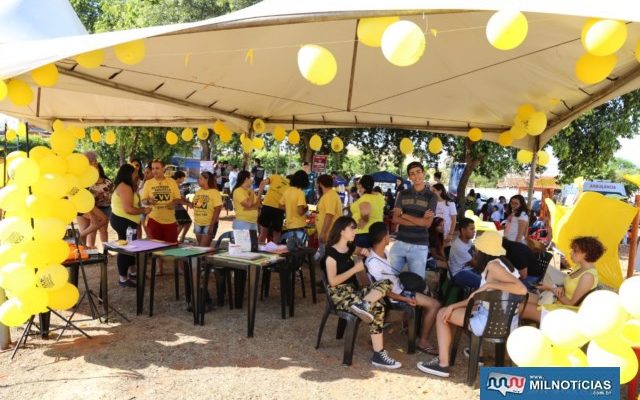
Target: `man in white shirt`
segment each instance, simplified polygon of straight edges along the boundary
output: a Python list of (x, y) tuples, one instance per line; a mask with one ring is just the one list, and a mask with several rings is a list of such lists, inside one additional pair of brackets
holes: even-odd
[(472, 268), (476, 265), (473, 256), (473, 245), (472, 240), (475, 236), (475, 226), (474, 221), (468, 218), (462, 218), (459, 223), (460, 233), (458, 237), (453, 241), (449, 256), (449, 270), (452, 280), (456, 285), (476, 289), (480, 287), (481, 276)]

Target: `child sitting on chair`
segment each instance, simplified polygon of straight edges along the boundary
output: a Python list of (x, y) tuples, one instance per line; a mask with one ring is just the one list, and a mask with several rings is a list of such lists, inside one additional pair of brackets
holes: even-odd
[(387, 293), (387, 297), (393, 301), (401, 301), (411, 305), (423, 307), (422, 329), (420, 335), (417, 345), (418, 349), (423, 352), (434, 355), (438, 354), (438, 348), (429, 342), (429, 338), (440, 304), (437, 300), (422, 293), (408, 291), (403, 288), (398, 276), (401, 271), (397, 271), (392, 268), (389, 262), (385, 249), (389, 242), (389, 234), (386, 225), (382, 222), (376, 222), (369, 227), (369, 236), (373, 246), (365, 263), (369, 274), (377, 281), (388, 279), (392, 284), (391, 290)]

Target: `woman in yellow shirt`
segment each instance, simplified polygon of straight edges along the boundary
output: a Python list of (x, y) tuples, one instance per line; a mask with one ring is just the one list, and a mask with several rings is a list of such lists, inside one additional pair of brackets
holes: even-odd
[(216, 175), (208, 171), (203, 171), (198, 179), (198, 183), (201, 189), (196, 192), (193, 199), (194, 219), (194, 233), (198, 242), (198, 246), (209, 247), (213, 238), (217, 233), (219, 216), (222, 206), (222, 198), (220, 193), (216, 187)]
[(284, 229), (282, 239), (287, 239), (290, 235), (295, 234), (301, 240), (305, 238), (306, 214), (308, 208), (303, 190), (307, 188), (309, 184), (308, 176), (305, 171), (299, 170), (293, 174), (289, 182), (289, 187), (285, 189), (280, 200), (280, 207), (285, 209), (285, 218)]
[(232, 228), (242, 230), (258, 230), (257, 221), (260, 201), (252, 190), (252, 183), (251, 175), (249, 171), (244, 170), (239, 172), (236, 184), (232, 192), (232, 196), (235, 213), (235, 220), (233, 221)]
[[(564, 287), (554, 287), (544, 284), (539, 285), (538, 288), (542, 290), (549, 290), (553, 292), (557, 299), (555, 303), (543, 307), (547, 311), (558, 308), (571, 308), (576, 309), (579, 302), (583, 299), (585, 295), (596, 287), (598, 283), (598, 274), (594, 264), (604, 254), (605, 249), (601, 242), (595, 237), (578, 237), (572, 240), (570, 247), (571, 251), (570, 256), (572, 261), (576, 264), (576, 268), (564, 278)], [(530, 294), (528, 301), (523, 313), (523, 318), (536, 321), (540, 321), (541, 317), (541, 310), (538, 309), (539, 296), (535, 294)]]
[(319, 249), (316, 255), (318, 260), (322, 257), (329, 234), (334, 223), (342, 214), (342, 204), (339, 195), (333, 188), (333, 179), (330, 175), (324, 174), (317, 178), (318, 185), (321, 196), (317, 204), (316, 229), (318, 235)]
[(352, 216), (357, 223), (357, 227), (355, 239), (355, 244), (357, 248), (370, 248), (372, 246), (368, 231), (370, 226), (374, 223), (383, 221), (384, 209), (385, 202), (383, 196), (373, 193), (374, 181), (372, 175), (365, 175), (360, 178), (357, 186), (360, 196), (358, 200), (351, 204), (350, 209)]

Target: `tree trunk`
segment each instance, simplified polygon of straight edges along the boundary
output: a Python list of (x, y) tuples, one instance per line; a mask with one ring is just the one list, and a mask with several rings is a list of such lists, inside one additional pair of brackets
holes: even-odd
[[(141, 134), (140, 129), (135, 129), (134, 132), (134, 136), (131, 148), (129, 152), (129, 159), (134, 159), (136, 156), (136, 152), (140, 135)], [(125, 160), (124, 159), (124, 154), (126, 150), (124, 145), (121, 145), (120, 150), (120, 165), (125, 165), (123, 164), (127, 161)]]
[(309, 144), (312, 134), (308, 132), (301, 133), (301, 142), (298, 148), (299, 154), (301, 161), (301, 163), (308, 162), (311, 164), (313, 157), (313, 152), (310, 147)]
[(466, 187), (473, 172), (482, 161), (482, 157), (474, 158), (472, 150), (473, 143), (467, 138), (465, 141), (465, 152), (464, 156), (466, 165), (458, 185), (457, 192), (457, 201), (458, 215), (463, 216), (465, 211), (466, 195)]
[(213, 148), (215, 148), (214, 139), (211, 134), (210, 134), (208, 138), (205, 140), (201, 140), (200, 143), (202, 150), (200, 159), (204, 161), (210, 161)]

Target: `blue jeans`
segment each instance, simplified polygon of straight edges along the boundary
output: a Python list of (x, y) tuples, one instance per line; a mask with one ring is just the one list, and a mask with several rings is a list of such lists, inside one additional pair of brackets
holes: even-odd
[(464, 287), (468, 287), (474, 289), (478, 289), (480, 285), (481, 281), (481, 277), (478, 273), (473, 270), (462, 270), (457, 273), (453, 276), (452, 280), (456, 285)]
[(412, 244), (400, 241), (396, 241), (392, 247), (389, 256), (390, 265), (394, 270), (399, 272), (403, 270), (406, 263), (409, 271), (415, 273), (424, 278), (426, 271), (426, 262), (428, 255), (428, 245), (422, 245)]
[(234, 220), (232, 224), (232, 229), (241, 230), (253, 230), (257, 231), (258, 229), (257, 223), (253, 223), (245, 221), (235, 220)]

